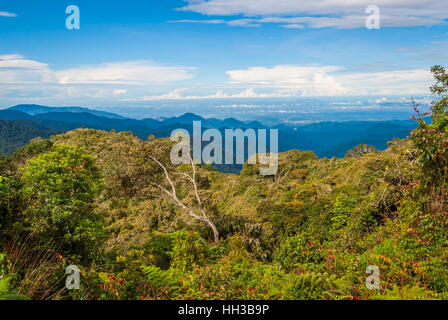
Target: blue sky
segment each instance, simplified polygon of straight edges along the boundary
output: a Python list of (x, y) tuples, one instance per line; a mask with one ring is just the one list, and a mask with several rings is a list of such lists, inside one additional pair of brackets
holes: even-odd
[[(347, 1), (345, 5), (335, 0), (197, 0), (185, 1), (169, 0), (87, 1), (83, 0), (63, 1), (48, 0), (44, 1), (2, 0), (0, 7), (0, 105), (6, 106), (18, 103), (37, 103), (53, 105), (92, 105), (120, 103), (136, 104), (166, 99), (265, 98), (277, 97), (425, 95), (432, 78), (428, 70), (433, 64), (444, 64), (448, 57), (448, 25), (448, 3), (444, 0), (376, 0), (380, 13), (380, 30), (365, 28), (366, 8), (372, 1)], [(65, 24), (67, 17), (65, 10), (68, 5), (77, 5), (80, 10), (80, 30), (67, 30)]]

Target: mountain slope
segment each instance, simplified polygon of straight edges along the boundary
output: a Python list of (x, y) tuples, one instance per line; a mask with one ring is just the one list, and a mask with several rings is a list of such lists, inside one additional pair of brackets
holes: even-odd
[(43, 127), (34, 122), (26, 120), (0, 120), (0, 154), (10, 154), (29, 143), (33, 139), (37, 137), (46, 138), (56, 134), (61, 133), (61, 131), (53, 130)]
[(32, 120), (35, 118), (34, 117), (26, 113), (20, 111), (14, 110), (0, 110), (0, 119), (7, 120), (22, 120), (20, 119)]

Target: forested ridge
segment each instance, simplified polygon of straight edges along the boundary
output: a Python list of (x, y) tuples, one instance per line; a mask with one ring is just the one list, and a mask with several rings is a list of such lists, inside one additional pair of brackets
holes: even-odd
[[(448, 172), (448, 74), (442, 66), (432, 67), (435, 83), (431, 90), (435, 96), (430, 115), (420, 112), (416, 105), (414, 119), (418, 126), (407, 139), (394, 139), (383, 152), (364, 144), (347, 153), (345, 158), (320, 158), (310, 151), (292, 150), (279, 154), (279, 169), (274, 177), (259, 176), (259, 166), (245, 164), (240, 175), (217, 172), (209, 165), (189, 165), (173, 166), (170, 161), (171, 140), (151, 137), (144, 141), (128, 132), (79, 129), (45, 139), (35, 139), (12, 155), (0, 157), (0, 299), (448, 299), (448, 211), (447, 194)], [(70, 265), (77, 265), (81, 273), (80, 290), (67, 290), (65, 268)], [(367, 266), (377, 266), (380, 276), (379, 288), (374, 289), (366, 287)], [(432, 115), (431, 124), (424, 120)]]

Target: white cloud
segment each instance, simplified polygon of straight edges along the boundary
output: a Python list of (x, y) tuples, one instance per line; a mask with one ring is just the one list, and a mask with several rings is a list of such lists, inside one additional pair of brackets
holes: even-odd
[(62, 70), (55, 70), (45, 63), (29, 59), (17, 54), (0, 55), (0, 75), (1, 99), (21, 103), (25, 102), (34, 103), (44, 103), (48, 101), (85, 101), (82, 99), (91, 99), (98, 100), (122, 98), (133, 95), (141, 95), (150, 87), (156, 89), (172, 83), (193, 78), (193, 68), (178, 66), (163, 65), (150, 61), (134, 61), (115, 63), (106, 63)]
[(0, 17), (17, 17), (17, 14), (15, 13), (8, 12), (4, 11), (0, 11)]
[(35, 61), (26, 59), (23, 57), (19, 55), (15, 54), (10, 54), (12, 55), (0, 55), (0, 68), (18, 68), (39, 69), (45, 69), (49, 66), (46, 64)]
[(402, 94), (406, 95), (429, 94), (428, 88), (432, 83), (433, 77), (430, 71), (425, 69), (414, 69), (410, 70), (405, 70), (365, 73), (355, 73), (336, 76), (338, 82), (339, 81), (345, 85), (353, 87), (366, 94), (381, 95), (391, 95)]
[(11, 55), (0, 55), (0, 83), (34, 83), (38, 84), (43, 82), (47, 83), (64, 84), (114, 84), (143, 85), (165, 83), (189, 79), (193, 78), (192, 72), (194, 68), (178, 66), (161, 65), (151, 61), (135, 61), (112, 63), (106, 63), (62, 70), (52, 70), (47, 64), (32, 60), (27, 59), (20, 55), (13, 54)]
[(386, 11), (406, 16), (413, 15), (433, 15), (438, 17), (442, 17), (448, 12), (448, 5), (445, 1), (437, 0), (377, 0), (373, 2), (369, 0), (309, 0), (305, 1), (291, 0), (186, 0), (189, 4), (179, 10), (196, 12), (207, 15), (214, 15), (229, 16), (242, 14), (246, 16), (294, 15), (303, 14), (309, 14), (318, 15), (322, 14), (345, 15), (364, 13), (366, 7), (370, 5), (374, 4)]
[(163, 83), (174, 81), (191, 79), (193, 77), (191, 73), (192, 68), (184, 67), (158, 65), (151, 61), (129, 61), (131, 62), (110, 63), (106, 63), (94, 66), (88, 66), (64, 70), (55, 72), (56, 77), (61, 84), (140, 84)]
[[(280, 27), (292, 29), (302, 29), (306, 27), (313, 28), (323, 28), (334, 27), (340, 29), (352, 29), (365, 27), (366, 16), (360, 15), (349, 15), (351, 16), (333, 17), (274, 17), (255, 19), (214, 20), (183, 20), (167, 21), (173, 23), (187, 23), (210, 24), (225, 24), (231, 26), (254, 27), (260, 27), (264, 24), (280, 24)], [(412, 17), (396, 16), (389, 16), (381, 15), (381, 26), (386, 27), (400, 27), (423, 26), (429, 26), (443, 23), (440, 19), (429, 18), (410, 16)]]
[[(235, 16), (242, 15), (249, 19), (215, 20), (215, 23), (224, 23), (230, 25), (251, 26), (266, 23), (284, 23), (283, 27), (294, 28), (299, 28), (303, 26), (314, 28), (334, 27), (339, 28), (355, 28), (364, 27), (367, 15), (365, 11), (368, 6), (374, 4), (380, 8), (382, 26), (429, 26), (443, 23), (448, 17), (448, 2), (440, 0), (377, 0), (373, 2), (369, 0), (311, 0), (305, 1), (289, 0), (187, 0), (188, 4), (178, 10), (196, 12), (208, 16)], [(183, 22), (195, 22), (206, 23), (205, 20), (187, 20)]]
[(308, 78), (320, 73), (325, 74), (332, 71), (340, 70), (342, 68), (335, 66), (313, 67), (302, 66), (280, 65), (272, 68), (260, 67), (251, 67), (247, 69), (239, 70), (233, 70), (227, 72), (233, 82), (244, 83), (248, 83), (269, 84), (278, 83), (282, 84), (287, 83), (294, 84), (292, 83), (300, 84), (304, 82), (306, 77)]
[(320, 67), (312, 66), (279, 65), (272, 68), (260, 67), (252, 67), (247, 69), (227, 71), (231, 83), (241, 85), (255, 86), (261, 88), (280, 89), (293, 95), (310, 96), (371, 95), (416, 94), (425, 94), (432, 80), (431, 73), (427, 70), (422, 69), (395, 71), (363, 73), (357, 72), (349, 72), (340, 67), (334, 66), (322, 66)]
[(31, 60), (26, 59), (20, 55), (14, 54), (9, 55), (0, 55), (0, 83), (6, 83), (10, 84), (17, 83), (38, 83), (55, 81), (54, 80), (53, 74), (49, 69), (48, 65), (46, 64)]

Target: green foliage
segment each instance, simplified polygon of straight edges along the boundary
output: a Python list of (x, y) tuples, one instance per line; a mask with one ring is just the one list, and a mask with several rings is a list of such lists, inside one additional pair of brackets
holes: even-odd
[(174, 278), (172, 271), (165, 271), (153, 266), (146, 266), (142, 268), (146, 278), (147, 282), (151, 289), (149, 293), (152, 298), (156, 297), (157, 298), (163, 297), (169, 299), (175, 297), (179, 293), (180, 287), (180, 282)]
[(290, 271), (294, 268), (312, 268), (321, 264), (325, 259), (325, 254), (322, 247), (319, 243), (304, 235), (300, 234), (295, 236), (287, 238), (281, 245), (275, 254), (275, 261), (281, 265), (284, 270)]
[(329, 275), (325, 273), (305, 273), (307, 274), (300, 275), (293, 283), (288, 292), (289, 298), (299, 300), (336, 299), (344, 298), (344, 291), (347, 290), (347, 284), (337, 275)]
[[(9, 293), (12, 289), (11, 283), (12, 279), (11, 278), (6, 272), (6, 270), (4, 270), (4, 267), (0, 266), (0, 297), (4, 295)], [(0, 264), (1, 266), (4, 262), (5, 256), (2, 254), (0, 254)]]
[(17, 228), (26, 232), (30, 232), (37, 238), (45, 243), (55, 242), (66, 252), (71, 252), (76, 254), (89, 255), (89, 251), (94, 249), (96, 244), (102, 235), (102, 219), (94, 210), (94, 201), (101, 191), (102, 185), (99, 171), (95, 164), (95, 159), (87, 154), (83, 148), (65, 145), (54, 146), (51, 151), (40, 155), (28, 161), (25, 167), (21, 169), (21, 179), (23, 183), (22, 192), (28, 207), (23, 212), (21, 221), (17, 223)]
[(8, 268), (9, 263), (5, 254), (1, 253), (0, 254), (0, 300), (8, 300), (8, 295), (12, 293), (13, 289), (13, 277), (9, 272)]
[(152, 258), (152, 263), (156, 266), (164, 270), (168, 269), (170, 267), (173, 255), (174, 241), (178, 235), (177, 233), (170, 233), (166, 234), (151, 234), (149, 238), (144, 245), (145, 253), (149, 254)]
[(333, 230), (338, 230), (342, 228), (347, 225), (356, 203), (356, 200), (346, 195), (339, 195), (336, 199), (330, 213), (331, 213), (331, 217), (332, 227)]
[(433, 300), (435, 296), (434, 292), (428, 290), (423, 287), (414, 286), (406, 285), (400, 288), (395, 283), (392, 289), (387, 289), (385, 295), (378, 295), (371, 298), (378, 300)]
[(17, 194), (15, 185), (17, 180), (14, 176), (10, 178), (0, 176), (0, 242), (2, 241), (9, 231), (12, 223), (15, 218), (16, 209), (20, 206), (20, 199)]
[(439, 65), (431, 67), (431, 71), (435, 77), (436, 82), (431, 88), (431, 92), (439, 97), (439, 100), (433, 102), (431, 110), (432, 111), (433, 123), (438, 127), (446, 127), (448, 119), (448, 102), (447, 98), (448, 86), (448, 74), (446, 68)]
[(9, 180), (8, 178), (0, 176), (0, 207), (3, 203), (5, 198), (10, 191), (7, 184), (8, 184)]
[(5, 295), (0, 295), (0, 300), (16, 300), (14, 301), (21, 300), (32, 300), (28, 296), (19, 294), (3, 294)]
[(439, 99), (433, 102), (431, 107), (432, 117), (432, 123), (428, 124), (423, 117), (429, 113), (421, 113), (416, 106), (414, 109), (418, 115), (413, 117), (418, 122), (419, 127), (411, 133), (412, 140), (415, 146), (414, 152), (420, 167), (425, 175), (424, 183), (437, 187), (444, 188), (448, 182), (448, 95), (448, 74), (445, 68), (441, 66), (435, 66), (431, 69), (436, 80), (436, 84), (431, 89), (432, 93), (438, 96)]
[(207, 257), (207, 245), (204, 240), (200, 237), (198, 233), (194, 232), (187, 232), (179, 232), (174, 240), (174, 244), (172, 254), (172, 262), (171, 266), (176, 269), (180, 270), (181, 272), (185, 272), (194, 268), (205, 264)]
[(22, 162), (25, 160), (32, 158), (46, 152), (50, 151), (53, 146), (53, 142), (47, 139), (36, 138), (31, 140), (29, 144), (19, 149), (12, 155), (12, 159), (17, 162), (19, 161)]

